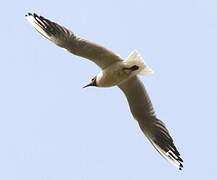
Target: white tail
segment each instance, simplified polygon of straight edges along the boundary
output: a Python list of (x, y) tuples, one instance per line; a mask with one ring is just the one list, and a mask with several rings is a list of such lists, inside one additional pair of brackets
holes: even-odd
[(139, 66), (139, 70), (138, 74), (145, 75), (149, 74), (153, 74), (155, 72), (146, 64), (145, 64), (144, 60), (138, 51), (134, 50), (134, 51), (130, 53), (130, 55), (123, 61), (127, 64), (125, 65), (131, 66), (135, 65)]

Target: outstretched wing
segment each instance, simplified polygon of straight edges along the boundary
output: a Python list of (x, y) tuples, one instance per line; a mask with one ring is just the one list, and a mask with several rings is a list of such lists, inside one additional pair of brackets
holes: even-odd
[(66, 28), (60, 25), (34, 13), (35, 14), (28, 13), (26, 16), (27, 19), (34, 28), (40, 33), (48, 39), (57, 45), (68, 50), (70, 52), (74, 54), (88, 59), (92, 61), (97, 64), (97, 65), (103, 69), (107, 67), (113, 63), (122, 60), (119, 56), (103, 47), (87, 40), (85, 40), (79, 37), (75, 36), (75, 34)]
[(165, 126), (163, 122), (156, 118), (151, 102), (142, 82), (141, 82), (137, 76), (135, 76), (119, 85), (119, 88), (123, 91), (126, 96), (132, 113), (135, 119), (138, 121), (139, 125), (143, 132), (155, 148), (161, 155), (175, 166), (181, 170), (183, 166), (182, 164), (183, 160), (181, 159), (180, 154), (176, 148), (173, 142), (173, 140)]

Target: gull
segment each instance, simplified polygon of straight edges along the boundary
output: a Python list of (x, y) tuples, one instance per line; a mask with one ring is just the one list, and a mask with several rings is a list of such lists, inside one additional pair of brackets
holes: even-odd
[(158, 119), (154, 111), (152, 104), (143, 84), (137, 75), (142, 75), (153, 74), (153, 70), (146, 64), (138, 51), (133, 51), (126, 59), (122, 59), (121, 57), (109, 50), (95, 43), (81, 38), (77, 36), (71, 31), (60, 25), (34, 13), (27, 13), (26, 17), (29, 23), (40, 33), (45, 37), (57, 45), (76, 55), (89, 59), (99, 66), (101, 69), (100, 73), (95, 76), (84, 88), (91, 86), (102, 87), (118, 86), (122, 90), (126, 97), (132, 114), (137, 121), (142, 131), (154, 147), (163, 157), (180, 170), (183, 168), (182, 160), (180, 154), (175, 146), (172, 138), (164, 123)]

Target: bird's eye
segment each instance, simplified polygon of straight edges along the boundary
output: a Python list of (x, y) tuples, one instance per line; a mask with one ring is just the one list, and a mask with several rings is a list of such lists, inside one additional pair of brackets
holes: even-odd
[(94, 81), (96, 77), (95, 77), (90, 80)]

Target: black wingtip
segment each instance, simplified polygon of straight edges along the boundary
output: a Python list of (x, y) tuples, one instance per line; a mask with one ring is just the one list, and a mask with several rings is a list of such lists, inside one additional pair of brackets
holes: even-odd
[(32, 16), (32, 14), (28, 12), (25, 16), (25, 17)]
[(26, 17), (31, 16), (35, 17), (39, 17), (36, 13), (32, 13), (28, 12), (25, 16)]
[(184, 167), (180, 162), (179, 169), (180, 170), (182, 170), (183, 166)]

